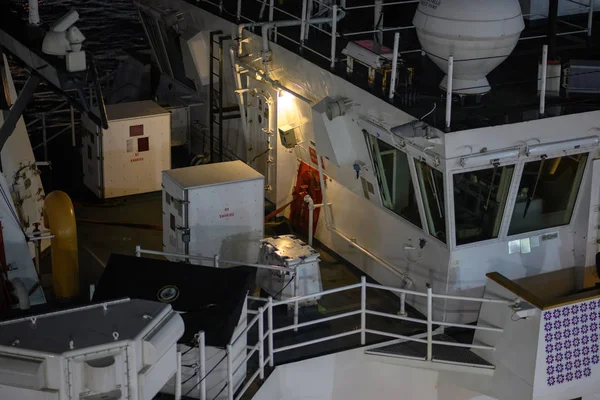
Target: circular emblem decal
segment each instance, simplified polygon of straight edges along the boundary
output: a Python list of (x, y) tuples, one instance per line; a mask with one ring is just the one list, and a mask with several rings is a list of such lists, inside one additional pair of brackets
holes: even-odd
[(180, 291), (179, 290), (176, 286), (172, 285), (168, 285), (160, 289), (157, 294), (158, 300), (164, 303), (168, 303), (172, 302), (178, 298), (179, 296)]

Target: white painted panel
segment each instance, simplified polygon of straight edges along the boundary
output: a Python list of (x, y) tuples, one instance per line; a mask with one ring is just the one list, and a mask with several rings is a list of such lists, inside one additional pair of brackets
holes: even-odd
[[(20, 117), (12, 134), (7, 140), (0, 153), (2, 171), (8, 183), (13, 199), (19, 203), (16, 210), (22, 224), (26, 231), (31, 232), (34, 228), (33, 223), (41, 223), (40, 229), (43, 229), (43, 204), (45, 195), (38, 169), (35, 165), (36, 160), (31, 145), (23, 117)], [(0, 71), (0, 78), (6, 78), (5, 83), (8, 83), (8, 89), (10, 97), (13, 103), (17, 100), (17, 94), (6, 57), (4, 54)], [(34, 258), (35, 254), (34, 244), (29, 244), (30, 253)], [(41, 245), (43, 250), (49, 247), (49, 241), (44, 240)], [(4, 121), (5, 114), (0, 111), (0, 127)]]
[(230, 260), (255, 262), (258, 258), (259, 240), (263, 238), (264, 230), (264, 220), (263, 179), (256, 180), (189, 190), (188, 198), (189, 204), (190, 254), (199, 254), (211, 257), (217, 254), (223, 259)]
[(589, 223), (587, 232), (587, 245), (585, 266), (594, 266), (596, 262), (596, 255), (600, 249), (600, 186), (599, 181), (600, 183), (600, 159), (595, 159), (592, 163), (592, 182), (594, 183), (591, 188), (591, 195), (589, 211)]
[[(108, 130), (103, 131), (102, 143), (103, 147), (102, 154), (104, 158), (103, 166), (104, 198), (109, 198), (156, 191), (161, 190), (161, 172), (171, 168), (170, 139), (170, 114), (117, 121), (110, 121)], [(133, 125), (143, 125), (144, 132), (142, 136), (130, 137), (129, 128)], [(148, 140), (148, 150), (144, 151), (137, 145), (144, 140)]]

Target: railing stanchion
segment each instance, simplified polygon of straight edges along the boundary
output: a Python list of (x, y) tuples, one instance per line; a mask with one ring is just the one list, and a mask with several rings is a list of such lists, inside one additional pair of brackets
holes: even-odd
[(308, 245), (312, 247), (313, 243), (313, 235), (314, 225), (313, 227), (314, 221), (313, 222), (314, 216), (314, 205), (310, 204), (309, 205), (309, 218), (308, 225), (309, 223), (308, 232)]
[(361, 285), (362, 283), (361, 290), (361, 345), (366, 345), (366, 287), (367, 289), (366, 282), (366, 276), (363, 275), (361, 278)]
[(43, 141), (44, 157), (44, 161), (48, 161), (48, 156), (47, 139), (46, 120), (46, 114), (42, 112), (42, 129)]
[(176, 400), (180, 400), (182, 396), (182, 364), (181, 360), (182, 356), (182, 353), (178, 351), (176, 354), (176, 358), (177, 366), (175, 378), (175, 398)]
[(136, 244), (135, 251), (135, 256), (139, 258), (140, 256), (141, 258), (141, 246), (137, 245)]
[(307, 0), (303, 0), (302, 4), (302, 8), (300, 36), (300, 47), (301, 51), (304, 46), (305, 35), (306, 29), (306, 22), (307, 4)]
[(335, 69), (336, 57), (337, 34), (338, 6), (334, 3), (333, 8), (332, 16), (333, 15), (332, 21), (331, 42), (331, 63), (330, 65), (331, 69)]
[(74, 110), (73, 106), (71, 104), (70, 109), (70, 119), (71, 129), (72, 143), (72, 147), (75, 147), (76, 145), (75, 125)]
[(272, 367), (274, 366), (274, 356), (273, 335), (273, 331), (274, 327), (273, 320), (273, 299), (269, 295), (267, 307), (268, 321), (268, 335), (269, 357), (269, 366)]
[(206, 400), (206, 381), (205, 377), (206, 373), (206, 354), (205, 339), (205, 335), (204, 331), (200, 331), (198, 340), (199, 344), (199, 373), (197, 376), (197, 382), (199, 389), (199, 396), (200, 400)]
[(258, 310), (259, 315), (258, 322), (258, 335), (259, 345), (258, 349), (259, 353), (259, 378), (261, 381), (264, 380), (264, 320), (263, 322), (264, 316), (264, 307), (259, 307)]
[(232, 354), (232, 348), (231, 344), (228, 344), (226, 349), (227, 353), (226, 355), (227, 361), (227, 384), (226, 382), (227, 388), (228, 400), (233, 400), (233, 394), (234, 396), (233, 389), (233, 377)]
[(427, 283), (427, 361), (432, 361), (432, 353), (433, 349), (432, 338), (432, 327), (433, 315), (432, 308), (433, 310), (432, 303), (433, 298), (432, 295), (432, 290), (431, 286)]
[(543, 45), (542, 53), (541, 70), (540, 94), (539, 107), (539, 116), (540, 118), (544, 117), (545, 113), (547, 81), (548, 54), (548, 45)]
[(406, 293), (402, 292), (400, 296), (400, 308), (399, 315), (402, 316), (406, 316), (407, 314), (405, 307), (406, 301)]
[(400, 33), (396, 32), (394, 36), (393, 58), (392, 59), (392, 70), (390, 79), (389, 100), (393, 101), (395, 93), (395, 89), (397, 77), (398, 54), (399, 52)]
[(596, 0), (589, 0), (588, 20), (587, 33), (588, 37), (592, 36), (593, 21), (594, 5), (594, 1)]
[(447, 84), (446, 99), (446, 103), (445, 128), (446, 132), (450, 132), (451, 122), (452, 99), (453, 81), (453, 65), (454, 63), (453, 56), (449, 56), (448, 60), (447, 71)]
[[(294, 303), (294, 323), (295, 327), (294, 330), (295, 332), (299, 331), (297, 326), (299, 322), (299, 302), (296, 300)], [(298, 297), (299, 281), (299, 276), (298, 269), (296, 266), (294, 273), (294, 297)]]

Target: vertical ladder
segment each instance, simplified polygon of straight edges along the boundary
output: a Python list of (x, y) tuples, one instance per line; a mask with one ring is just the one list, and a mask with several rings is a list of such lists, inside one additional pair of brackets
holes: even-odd
[[(235, 119), (240, 118), (239, 110), (239, 106), (235, 105), (224, 105), (223, 92), (223, 46), (225, 41), (231, 40), (231, 37), (219, 30), (210, 32), (210, 54), (209, 67), (210, 71), (209, 90), (210, 119), (209, 134), (209, 148), (210, 146), (209, 156), (211, 162), (217, 161), (215, 157), (215, 124), (218, 128), (218, 162), (224, 161), (223, 124), (225, 120)], [(215, 46), (218, 50), (215, 56)], [(215, 89), (215, 82), (217, 87)]]

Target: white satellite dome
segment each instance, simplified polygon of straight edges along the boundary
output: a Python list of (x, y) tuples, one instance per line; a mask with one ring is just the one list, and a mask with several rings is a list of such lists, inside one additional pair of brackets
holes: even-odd
[[(443, 71), (447, 71), (447, 58), (454, 56), (453, 83), (453, 92), (463, 94), (485, 94), (491, 90), (486, 75), (506, 59), (515, 47), (524, 28), (524, 23), (519, 0), (421, 0), (413, 20), (421, 46), (435, 64)], [(440, 88), (446, 89), (447, 75), (440, 84)]]

